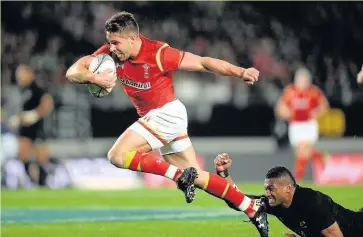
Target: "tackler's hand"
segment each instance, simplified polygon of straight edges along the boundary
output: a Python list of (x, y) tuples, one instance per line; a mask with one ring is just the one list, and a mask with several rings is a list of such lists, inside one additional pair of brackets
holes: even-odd
[(226, 153), (222, 153), (217, 156), (214, 161), (215, 168), (217, 172), (222, 172), (226, 170), (231, 167), (232, 163), (232, 161), (228, 154)]
[(247, 84), (252, 85), (256, 82), (258, 81), (259, 75), (259, 71), (256, 69), (252, 67), (253, 68), (248, 68), (244, 70), (241, 77)]

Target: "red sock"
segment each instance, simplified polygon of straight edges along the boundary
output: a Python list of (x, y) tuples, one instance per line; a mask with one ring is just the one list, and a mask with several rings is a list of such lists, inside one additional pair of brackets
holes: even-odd
[(247, 214), (252, 214), (256, 212), (258, 208), (255, 204), (255, 200), (250, 199), (241, 192), (228, 183), (224, 178), (222, 178), (215, 174), (209, 172), (209, 178), (203, 188), (207, 192), (212, 195), (223, 200), (227, 201)]
[(319, 151), (315, 149), (314, 149), (312, 153), (313, 172), (314, 178), (315, 179), (317, 179), (318, 178), (320, 173), (323, 171), (324, 167), (324, 158), (323, 154)]
[(128, 152), (126, 156), (124, 167), (125, 168), (136, 171), (140, 171), (146, 173), (150, 173), (166, 177), (170, 179), (175, 181), (181, 175), (183, 171), (179, 169), (175, 166), (168, 163), (161, 158), (152, 154), (147, 153), (143, 153), (136, 151)]
[(299, 181), (303, 180), (303, 179), (305, 175), (306, 168), (308, 161), (309, 160), (303, 157), (297, 157), (295, 161), (294, 174), (296, 180)]

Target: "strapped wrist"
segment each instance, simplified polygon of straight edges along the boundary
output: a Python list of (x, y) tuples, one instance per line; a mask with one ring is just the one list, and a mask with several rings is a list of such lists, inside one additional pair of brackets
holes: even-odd
[(86, 82), (85, 78), (87, 71), (86, 69), (85, 71), (81, 72), (81, 83), (85, 83)]
[(217, 174), (221, 177), (225, 178), (229, 176), (229, 174), (228, 169), (223, 170), (225, 171), (217, 171)]

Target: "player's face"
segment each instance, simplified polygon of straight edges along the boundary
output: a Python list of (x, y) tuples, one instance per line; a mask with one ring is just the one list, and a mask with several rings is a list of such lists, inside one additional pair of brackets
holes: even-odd
[(22, 65), (18, 67), (16, 71), (16, 78), (17, 84), (21, 87), (25, 87), (29, 85), (33, 80), (34, 76), (33, 72), (29, 67)]
[(265, 190), (265, 194), (269, 201), (269, 205), (272, 206), (277, 206), (285, 202), (287, 199), (289, 195), (288, 194), (288, 187), (281, 182), (280, 183), (278, 179), (265, 179), (264, 186)]
[(129, 59), (133, 50), (133, 47), (135, 39), (134, 39), (133, 35), (127, 34), (108, 33), (106, 33), (106, 37), (110, 45), (110, 51), (117, 56), (117, 58), (121, 61), (125, 61)]
[(303, 90), (307, 89), (311, 84), (311, 79), (308, 77), (304, 75), (298, 75), (300, 76), (296, 76), (294, 82), (295, 85), (298, 89)]

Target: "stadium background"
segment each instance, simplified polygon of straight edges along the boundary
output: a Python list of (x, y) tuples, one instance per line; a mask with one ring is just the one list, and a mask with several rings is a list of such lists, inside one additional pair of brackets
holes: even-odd
[[(46, 119), (44, 129), (49, 141), (52, 156), (60, 162), (57, 170), (48, 183), (52, 189), (74, 187), (64, 191), (46, 190), (13, 192), (8, 190), (22, 188), (19, 180), (20, 166), (16, 160), (2, 160), (2, 169), (10, 164), (10, 169), (3, 178), (12, 180), (11, 185), (2, 182), (3, 212), (8, 215), (2, 216), (3, 222), (28, 223), (22, 219), (14, 219), (14, 208), (42, 206), (40, 198), (51, 198), (48, 207), (75, 207), (78, 203), (61, 197), (76, 196), (80, 207), (105, 205), (105, 197), (96, 192), (87, 202), (89, 195), (84, 189), (131, 189), (131, 191), (115, 191), (111, 205), (119, 197), (127, 203), (132, 203), (134, 193), (152, 197), (158, 192), (144, 187), (170, 185), (152, 176), (146, 177), (113, 168), (104, 157), (116, 137), (136, 120), (137, 115), (131, 103), (121, 90), (114, 90), (111, 95), (101, 99), (92, 98), (85, 86), (70, 84), (65, 77), (66, 70), (76, 59), (95, 50), (105, 42), (103, 26), (106, 19), (120, 10), (133, 12), (139, 22), (141, 33), (148, 37), (167, 42), (171, 46), (202, 55), (220, 58), (245, 67), (253, 66), (260, 70), (260, 80), (253, 88), (232, 78), (224, 78), (211, 74), (176, 72), (174, 83), (178, 98), (187, 106), (189, 119), (189, 134), (207, 170), (213, 171), (212, 161), (217, 153), (226, 152), (231, 153), (234, 163), (231, 171), (238, 182), (261, 182), (267, 169), (274, 165), (285, 165), (291, 169), (293, 162), (293, 154), (287, 145), (287, 124), (275, 118), (273, 108), (284, 86), (291, 82), (294, 70), (300, 65), (305, 65), (312, 71), (314, 83), (323, 90), (334, 110), (320, 121), (320, 131), (322, 138), (317, 146), (333, 161), (326, 172), (326, 183), (355, 184), (349, 197), (342, 195), (340, 187), (330, 189), (322, 186), (317, 187), (332, 193), (338, 193), (334, 197), (343, 202), (350, 203), (363, 193), (362, 181), (363, 145), (363, 88), (357, 85), (356, 76), (363, 62), (363, 4), (359, 2), (323, 3), (254, 2), (248, 3), (226, 2), (88, 2), (2, 2), (1, 100), (3, 121), (19, 110), (20, 92), (15, 83), (14, 72), (17, 65), (21, 63), (30, 64), (36, 71), (36, 81), (53, 95), (56, 109)], [(30, 227), (16, 225), (5, 228), (7, 236), (18, 236)], [(173, 197), (168, 205), (184, 207), (179, 191), (167, 190)], [(201, 194), (200, 200), (206, 200), (205, 207), (224, 207), (221, 203)], [(262, 191), (262, 185), (249, 185), (245, 187), (250, 191)], [(138, 203), (136, 198), (132, 207), (146, 207), (148, 202)], [(317, 183), (310, 170), (305, 180)], [(151, 200), (149, 205), (158, 207), (166, 204)], [(34, 236), (40, 236), (38, 227), (33, 226)], [(163, 236), (180, 236), (173, 232), (166, 232)], [(30, 220), (40, 213), (28, 213)], [(31, 196), (38, 201), (25, 202), (21, 199), (32, 200)], [(207, 236), (219, 233), (215, 230)], [(67, 227), (57, 226), (63, 231)], [(60, 195), (57, 202), (54, 195)]]

